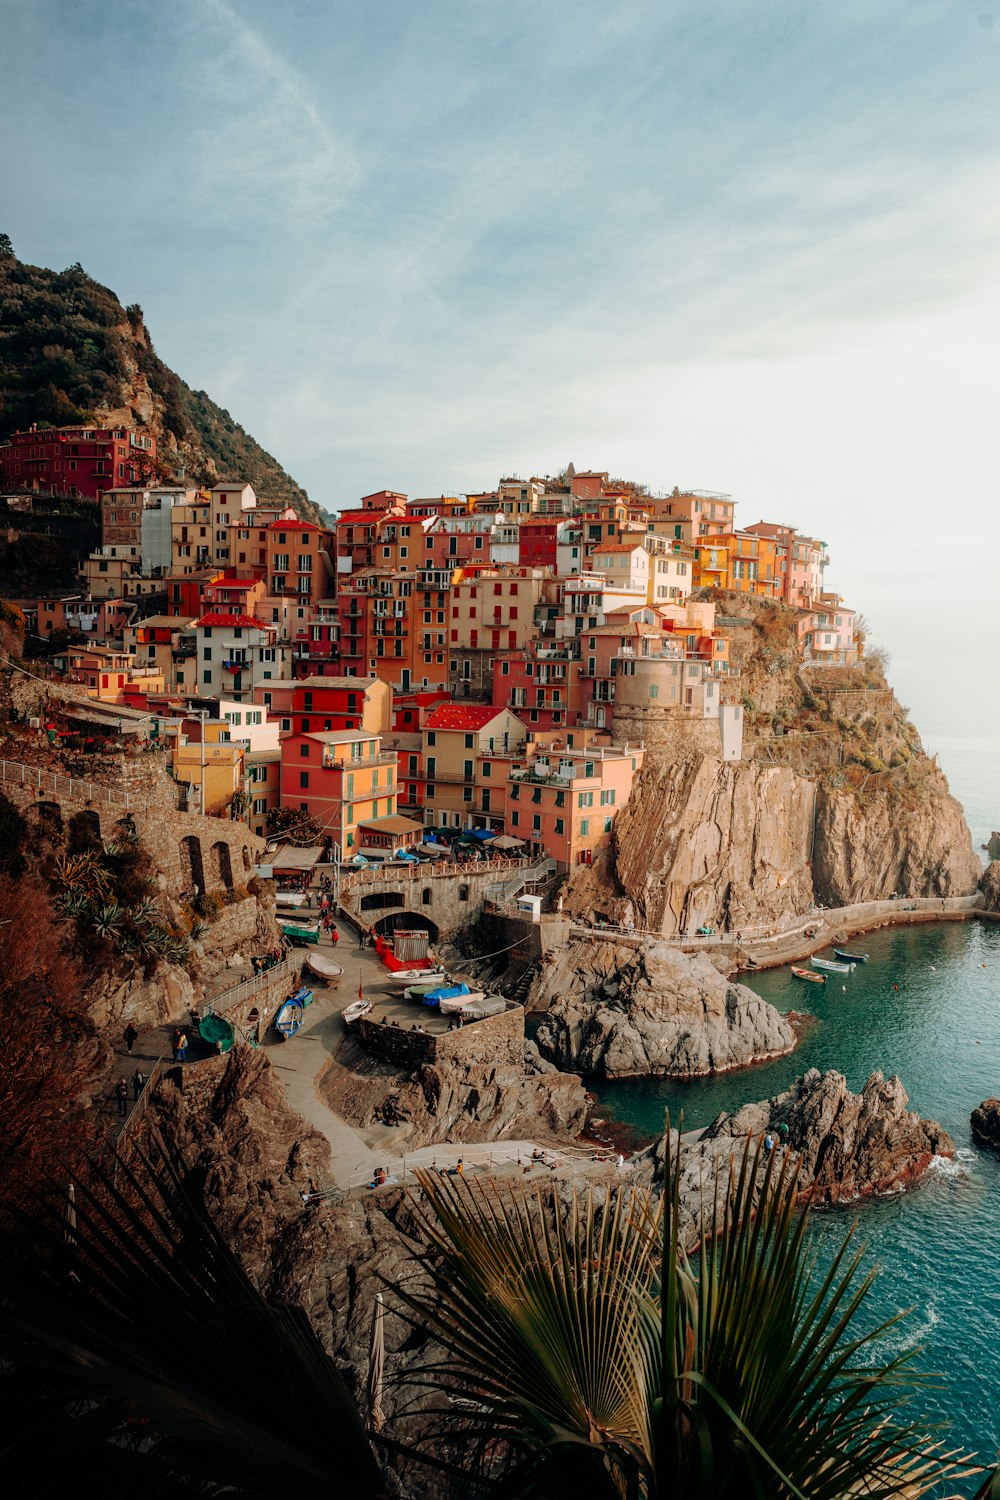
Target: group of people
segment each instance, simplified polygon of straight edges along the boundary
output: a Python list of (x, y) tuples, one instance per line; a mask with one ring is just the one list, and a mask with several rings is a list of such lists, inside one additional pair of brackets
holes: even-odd
[[(125, 1116), (128, 1111), (129, 1082), (123, 1077), (118, 1080), (114, 1092), (117, 1103), (117, 1116)], [(146, 1080), (144, 1073), (137, 1067), (131, 1078), (132, 1099), (134, 1103), (138, 1101)]]
[(321, 928), (329, 934), (334, 945), (339, 941), (339, 932), (335, 923), (334, 904), (332, 899), (323, 891), (319, 898), (320, 922)]
[[(777, 1124), (773, 1129), (769, 1127), (763, 1138), (763, 1148), (766, 1156), (770, 1155), (776, 1143), (785, 1146), (789, 1132), (789, 1126), (783, 1121)], [(777, 1143), (774, 1136), (778, 1138)]]
[(251, 960), (252, 972), (254, 976), (265, 973), (281, 962), (285, 955), (285, 950), (281, 947), (277, 947), (271, 952), (261, 956), (254, 956)]

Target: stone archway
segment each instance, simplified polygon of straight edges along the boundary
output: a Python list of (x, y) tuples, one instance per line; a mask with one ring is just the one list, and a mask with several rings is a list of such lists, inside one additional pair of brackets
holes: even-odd
[(40, 801), (31, 807), (30, 811), (40, 823), (61, 837), (63, 832), (63, 819), (62, 808), (58, 803), (50, 801)]
[(68, 825), (68, 839), (70, 853), (80, 853), (99, 845), (101, 841), (101, 827), (99, 814), (94, 809), (82, 809), (71, 816)]
[(373, 924), (377, 932), (386, 936), (398, 929), (421, 930), (428, 932), (431, 943), (437, 943), (439, 936), (439, 926), (423, 913), (415, 913), (408, 910), (394, 910), (376, 919)]
[(199, 893), (204, 893), (206, 889), (204, 866), (200, 841), (196, 836), (190, 835), (180, 840), (182, 876), (191, 886), (196, 887)]
[(227, 891), (233, 891), (234, 885), (230, 847), (227, 842), (220, 840), (213, 843), (212, 850), (214, 872), (217, 876), (219, 881)]
[(400, 907), (404, 905), (405, 899), (402, 893), (398, 892), (379, 890), (363, 895), (360, 900), (359, 907), (361, 911), (366, 912)]

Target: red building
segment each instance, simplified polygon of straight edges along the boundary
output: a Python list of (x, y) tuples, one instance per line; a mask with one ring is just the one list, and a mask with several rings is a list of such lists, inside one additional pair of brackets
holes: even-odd
[(526, 516), (521, 518), (518, 530), (518, 562), (520, 566), (546, 567), (555, 572), (557, 567), (557, 532), (564, 518), (560, 516), (544, 517)]
[(41, 430), (35, 428), (13, 434), (7, 442), (0, 445), (0, 482), (5, 488), (33, 490), (38, 493), (62, 495), (98, 502), (106, 491), (146, 484), (155, 473), (156, 445), (153, 435), (130, 429), (108, 429), (68, 426)]

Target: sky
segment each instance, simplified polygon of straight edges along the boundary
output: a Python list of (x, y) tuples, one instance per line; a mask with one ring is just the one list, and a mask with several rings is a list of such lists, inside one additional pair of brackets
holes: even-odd
[[(74, 262), (144, 310), (158, 352), (185, 380), (216, 398), (329, 510), (385, 486), (418, 496), (492, 488), (501, 474), (555, 473), (569, 461), (649, 483), (731, 492), (740, 524), (781, 519), (826, 539), (832, 559), (827, 582), (859, 609), (893, 658), (892, 677), (929, 743), (1000, 733), (998, 696), (996, 354), (1000, 341), (1000, 0), (503, 0), (280, 0), (1, 0), (0, 224), (23, 259), (59, 269)], [(986, 761), (1000, 813), (1000, 761)]]

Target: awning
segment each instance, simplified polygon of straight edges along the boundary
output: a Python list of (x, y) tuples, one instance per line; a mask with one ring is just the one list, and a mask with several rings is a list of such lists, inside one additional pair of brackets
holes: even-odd
[(517, 847), (523, 847), (525, 840), (506, 834), (502, 834), (495, 837), (493, 841), (493, 847), (500, 849), (509, 849)]
[(493, 830), (487, 829), (474, 829), (468, 831), (472, 837), (484, 842), (495, 838), (496, 836)]
[(360, 821), (357, 827), (361, 830), (369, 830), (374, 833), (405, 837), (409, 837), (418, 834), (422, 835), (425, 831), (424, 825), (412, 819), (397, 815)]
[(310, 871), (322, 860), (323, 846), (314, 846), (301, 848), (286, 844), (275, 851), (274, 855), (268, 855), (267, 859), (276, 874), (297, 872), (302, 873)]

